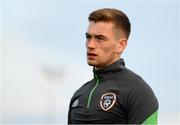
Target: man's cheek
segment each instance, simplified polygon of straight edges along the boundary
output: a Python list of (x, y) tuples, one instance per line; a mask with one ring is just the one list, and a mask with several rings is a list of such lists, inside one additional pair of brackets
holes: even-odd
[(111, 52), (112, 50), (112, 48), (108, 47), (104, 47), (103, 50), (104, 54), (108, 54), (110, 50)]

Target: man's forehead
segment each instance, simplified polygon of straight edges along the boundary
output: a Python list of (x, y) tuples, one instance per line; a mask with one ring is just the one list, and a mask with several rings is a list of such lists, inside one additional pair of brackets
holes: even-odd
[(114, 23), (105, 21), (96, 21), (98, 22), (93, 21), (89, 21), (89, 26), (97, 26), (101, 27), (102, 25), (102, 27), (107, 26), (105, 27), (109, 26), (107, 27), (113, 27), (114, 25)]
[(105, 35), (103, 36), (109, 35), (113, 33), (113, 24), (109, 22), (98, 22), (90, 21), (89, 24), (88, 28), (87, 33), (91, 35)]

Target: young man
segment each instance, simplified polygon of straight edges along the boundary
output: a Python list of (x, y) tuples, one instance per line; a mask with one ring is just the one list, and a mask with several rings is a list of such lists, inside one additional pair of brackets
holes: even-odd
[(71, 100), (69, 108), (68, 120), (68, 124), (157, 124), (157, 118), (158, 102), (152, 90), (141, 77), (125, 67), (125, 64), (122, 58), (120, 58), (123, 52), (127, 45), (128, 38), (130, 33), (130, 23), (128, 18), (122, 11), (115, 9), (106, 8), (104, 9), (100, 9), (93, 12), (89, 15), (89, 25), (88, 29), (86, 33), (87, 63), (95, 68), (93, 68), (94, 78), (85, 84), (79, 89), (75, 92)]

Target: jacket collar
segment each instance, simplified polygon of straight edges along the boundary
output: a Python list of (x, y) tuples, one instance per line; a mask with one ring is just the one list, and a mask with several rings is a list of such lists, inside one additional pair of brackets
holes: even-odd
[(112, 73), (118, 72), (124, 69), (125, 67), (125, 63), (123, 59), (122, 58), (117, 61), (108, 66), (98, 70), (95, 70), (95, 68), (93, 68), (94, 77), (96, 80), (95, 75), (101, 80), (108, 79), (109, 79), (110, 76), (111, 78)]

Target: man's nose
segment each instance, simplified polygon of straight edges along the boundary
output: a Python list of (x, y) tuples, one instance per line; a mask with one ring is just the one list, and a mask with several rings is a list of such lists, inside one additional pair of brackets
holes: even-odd
[(86, 45), (87, 48), (90, 49), (95, 49), (96, 45), (96, 41), (92, 38), (93, 39), (87, 40)]

